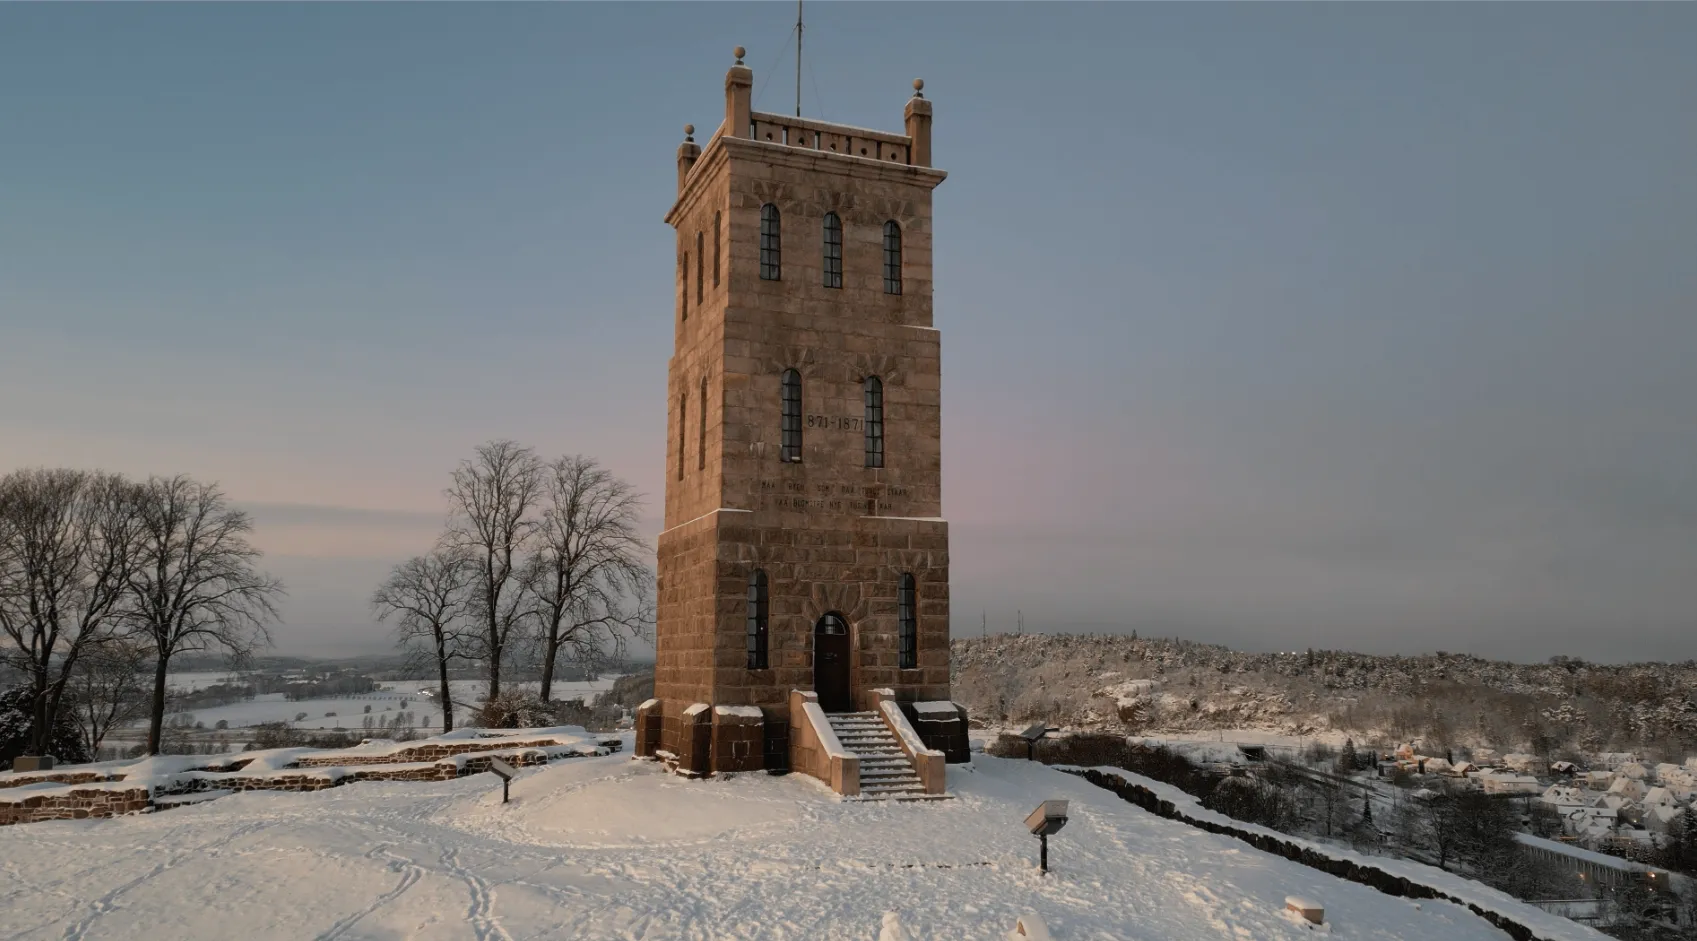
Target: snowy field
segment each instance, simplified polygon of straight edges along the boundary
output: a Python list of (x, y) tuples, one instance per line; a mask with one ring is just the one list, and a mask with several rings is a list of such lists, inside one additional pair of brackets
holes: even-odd
[[(212, 729), (218, 721), (226, 721), (232, 729), (267, 723), (288, 722), (301, 729), (362, 729), (365, 706), (371, 706), (371, 715), (377, 720), (389, 720), (400, 711), (413, 711), (417, 726), (438, 726), (442, 709), (429, 680), (386, 683), (379, 691), (367, 694), (295, 701), (287, 700), (282, 693), (262, 694), (249, 701), (215, 707), (187, 710), (184, 714)], [(451, 680), (450, 687), (457, 704), (456, 718), (465, 719), (473, 711), (471, 707), (482, 700), (487, 685), (481, 680)], [(554, 699), (593, 698), (594, 694), (610, 688), (617, 676), (609, 676), (590, 682), (554, 683), (552, 695)], [(230, 674), (173, 674), (172, 683), (180, 676), (204, 686), (219, 682)], [(538, 683), (510, 683), (506, 688), (537, 690)], [(306, 718), (297, 720), (296, 715), (305, 712)], [(145, 719), (136, 724), (145, 728)]]
[[(896, 804), (841, 801), (810, 778), (753, 774), (691, 782), (623, 754), (523, 771), (506, 806), (491, 774), (428, 784), (361, 783), (314, 794), (246, 792), (180, 810), (125, 818), (31, 824), (0, 829), (0, 935), (21, 939), (437, 939), (878, 939), (885, 912), (895, 912), (914, 941), (1000, 939), (1025, 911), (1043, 916), (1057, 941), (1136, 939), (1175, 941), (1271, 941), (1314, 937), (1316, 932), (1281, 913), (1287, 895), (1311, 897), (1327, 909), (1327, 936), (1338, 939), (1500, 941), (1507, 936), (1454, 904), (1399, 900), (1138, 810), (1102, 789), (1044, 766), (977, 756), (973, 768), (949, 767), (949, 802)], [(1036, 842), (1022, 829), (1022, 818), (1046, 797), (1071, 799), (1071, 821), (1051, 842), (1051, 875), (1036, 872)]]

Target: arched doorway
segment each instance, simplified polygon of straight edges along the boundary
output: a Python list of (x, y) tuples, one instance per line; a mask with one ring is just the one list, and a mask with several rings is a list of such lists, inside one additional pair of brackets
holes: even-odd
[(850, 691), (850, 631), (844, 618), (836, 612), (829, 612), (816, 621), (814, 636), (814, 687), (821, 709), (826, 712), (847, 712), (852, 710)]

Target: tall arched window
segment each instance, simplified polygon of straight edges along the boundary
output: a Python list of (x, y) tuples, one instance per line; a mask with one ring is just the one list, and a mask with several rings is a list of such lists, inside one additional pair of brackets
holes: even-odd
[(840, 218), (832, 211), (824, 216), (823, 235), (823, 286), (827, 288), (841, 288), (843, 284), (842, 252), (843, 246), (843, 234)]
[(713, 283), (716, 288), (720, 286), (721, 280), (721, 247), (722, 231), (721, 212), (716, 211), (714, 216), (713, 229), (714, 233), (713, 246)]
[(760, 277), (764, 280), (781, 280), (781, 228), (779, 211), (775, 204), (768, 203), (761, 207), (760, 251)]
[(864, 381), (864, 404), (865, 466), (871, 468), (880, 468), (884, 466), (883, 398), (881, 380), (875, 376), (867, 376)]
[(898, 649), (900, 669), (914, 669), (918, 667), (917, 649), (916, 580), (910, 572), (902, 575), (898, 597)]
[(678, 420), (679, 424), (677, 466), (677, 479), (682, 481), (684, 473), (685, 449), (685, 439), (687, 423), (687, 393), (681, 393), (679, 401), (679, 413)]
[(768, 668), (769, 607), (767, 574), (762, 570), (757, 568), (750, 576), (748, 584), (746, 624), (747, 668), (752, 670)]
[(800, 462), (802, 455), (802, 384), (799, 372), (794, 369), (788, 369), (783, 372), (781, 379), (781, 462)]
[(698, 469), (704, 469), (706, 457), (707, 417), (708, 385), (708, 378), (704, 375), (701, 380), (700, 392), (699, 413)]
[(902, 248), (900, 227), (894, 220), (885, 222), (883, 243), (884, 255), (884, 284), (886, 294), (898, 295), (902, 294)]
[(698, 231), (696, 241), (696, 301), (698, 306), (704, 301), (704, 287), (705, 283), (704, 274), (705, 255), (704, 246), (704, 233)]

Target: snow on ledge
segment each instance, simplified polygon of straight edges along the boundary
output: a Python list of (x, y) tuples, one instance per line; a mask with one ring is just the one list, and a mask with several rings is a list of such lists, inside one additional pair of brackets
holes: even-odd
[(913, 704), (916, 712), (922, 714), (943, 714), (958, 715), (958, 707), (953, 701), (930, 701), (928, 702), (917, 702)]
[(760, 708), (755, 706), (732, 706), (721, 705), (714, 707), (715, 714), (722, 716), (763, 719), (764, 715)]
[(655, 698), (650, 698), (638, 706), (638, 711), (652, 708), (658, 704), (659, 700)]
[(692, 717), (706, 712), (711, 707), (706, 703), (696, 703), (685, 709), (682, 715)]
[(939, 751), (928, 749), (906, 718), (896, 702), (886, 699), (879, 704), (887, 723), (892, 727), (901, 741), (904, 748), (910, 755), (919, 756), (924, 755), (941, 757), (943, 753)]
[(823, 711), (816, 701), (803, 702), (803, 711), (809, 721), (822, 748), (828, 757), (836, 759), (848, 759), (854, 757), (841, 744)]
[(1303, 910), (1314, 910), (1324, 908), (1320, 904), (1302, 896), (1291, 895), (1285, 897), (1284, 901), (1287, 906)]

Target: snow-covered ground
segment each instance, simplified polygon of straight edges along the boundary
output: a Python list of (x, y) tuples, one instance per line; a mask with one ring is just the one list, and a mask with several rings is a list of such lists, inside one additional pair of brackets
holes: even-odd
[[(1139, 810), (1100, 788), (1041, 765), (976, 756), (974, 766), (949, 768), (950, 801), (895, 804), (841, 801), (809, 777), (751, 774), (689, 782), (622, 754), (526, 770), (513, 783), (510, 805), (491, 774), (438, 783), (361, 783), (311, 794), (248, 792), (169, 812), (104, 820), (43, 823), (0, 828), (0, 930), (20, 939), (370, 938), (878, 939), (885, 912), (895, 912), (915, 941), (1001, 939), (1025, 911), (1040, 914), (1058, 941), (1101, 939), (1210, 941), (1312, 938), (1314, 931), (1282, 913), (1286, 896), (1304, 896), (1325, 906), (1329, 936), (1339, 939), (1501, 941), (1506, 935), (1451, 903), (1402, 901)], [(1051, 842), (1051, 875), (1035, 870), (1037, 844), (1021, 826), (1025, 814), (1048, 797), (1071, 800), (1071, 821)]]
[[(374, 720), (390, 721), (398, 711), (414, 712), (416, 725), (427, 727), (439, 725), (441, 709), (432, 682), (420, 680), (384, 684), (384, 689), (369, 694), (291, 701), (281, 693), (257, 695), (253, 700), (215, 707), (188, 710), (184, 714), (212, 729), (221, 719), (234, 729), (266, 723), (287, 722), (304, 729), (363, 729), (364, 708), (369, 705)], [(561, 701), (581, 697), (591, 701), (596, 693), (609, 689), (617, 677), (610, 676), (590, 682), (555, 682), (551, 696)], [(458, 706), (456, 718), (468, 719), (474, 705), (482, 700), (486, 685), (482, 680), (451, 680), (450, 687)], [(220, 681), (206, 677), (223, 677), (229, 674), (177, 674), (172, 677), (187, 677), (203, 686)], [(509, 688), (536, 690), (538, 683), (509, 684)], [(145, 726), (145, 720), (139, 720), (137, 726)], [(295, 719), (302, 712), (306, 718)]]

